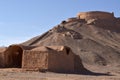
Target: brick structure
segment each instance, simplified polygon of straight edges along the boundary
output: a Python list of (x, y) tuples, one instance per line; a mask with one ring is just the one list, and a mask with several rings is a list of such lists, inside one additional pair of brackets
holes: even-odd
[(74, 72), (74, 57), (75, 57), (74, 55), (68, 47), (62, 46), (50, 46), (48, 47), (39, 47), (32, 50), (25, 50), (23, 53), (22, 64), (22, 68), (29, 70), (35, 70), (46, 71), (61, 72)]

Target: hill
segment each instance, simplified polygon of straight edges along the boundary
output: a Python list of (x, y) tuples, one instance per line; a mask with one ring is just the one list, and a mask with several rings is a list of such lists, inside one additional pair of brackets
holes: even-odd
[(22, 45), (29, 46), (45, 46), (62, 45), (67, 46), (71, 48), (75, 54), (79, 55), (81, 58), (84, 64), (93, 65), (98, 65), (105, 66), (109, 65), (114, 66), (118, 66), (120, 62), (120, 18), (118, 18), (114, 17), (114, 13), (105, 12), (97, 11), (93, 11), (89, 12), (85, 12), (79, 13), (78, 12), (77, 17), (70, 18), (61, 22), (61, 23), (53, 27), (54, 28), (46, 32), (42, 35), (37, 36), (23, 43), (22, 44)]

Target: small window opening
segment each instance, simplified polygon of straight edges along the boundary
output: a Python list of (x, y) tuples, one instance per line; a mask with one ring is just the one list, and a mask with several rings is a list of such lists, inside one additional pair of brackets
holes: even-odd
[(66, 48), (66, 52), (68, 56), (69, 55), (70, 49), (68, 48)]

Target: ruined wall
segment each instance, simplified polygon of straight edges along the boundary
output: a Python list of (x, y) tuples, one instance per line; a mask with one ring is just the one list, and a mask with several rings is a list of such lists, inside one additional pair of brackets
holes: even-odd
[(75, 56), (78, 56), (76, 55), (75, 55), (69, 47), (63, 46), (46, 46), (48, 47), (43, 46), (41, 47), (40, 47), (30, 50), (24, 50), (22, 60), (22, 68), (28, 70), (38, 70), (43, 72), (44, 71), (60, 72), (67, 73), (82, 72), (80, 73), (87, 71), (84, 67), (80, 58)]
[(64, 51), (59, 52), (55, 51), (51, 53), (49, 53), (48, 64), (48, 69), (49, 71), (58, 72), (74, 72), (74, 55), (71, 53), (66, 53), (65, 51), (63, 52)]
[(3, 68), (5, 66), (4, 63), (4, 53), (2, 52), (0, 52), (0, 68)]
[(21, 67), (22, 59), (22, 55), (23, 51), (22, 48), (16, 45), (12, 45), (8, 47), (4, 52), (4, 61), (5, 67)]
[(69, 18), (65, 21), (70, 22), (76, 21), (80, 20), (76, 17), (72, 17), (74, 18)]
[(80, 19), (86, 19), (84, 20), (93, 19), (97, 19), (95, 18), (102, 19), (114, 19), (115, 18), (113, 13), (104, 12), (96, 11), (93, 11), (89, 12), (82, 12), (77, 14), (77, 17)]
[(5, 66), (4, 57), (4, 52), (6, 49), (6, 47), (0, 47), (0, 68), (3, 68)]
[(22, 68), (29, 70), (35, 70), (46, 71), (61, 72), (74, 72), (74, 54), (69, 51), (70, 49), (70, 48), (63, 46), (50, 46), (48, 47), (40, 47), (30, 50), (25, 50), (23, 53), (22, 64)]
[(26, 50), (23, 52), (22, 63), (22, 68), (29, 70), (43, 70), (48, 69), (48, 53), (47, 52), (35, 51)]
[(120, 18), (118, 18), (117, 17), (116, 26), (120, 27)]

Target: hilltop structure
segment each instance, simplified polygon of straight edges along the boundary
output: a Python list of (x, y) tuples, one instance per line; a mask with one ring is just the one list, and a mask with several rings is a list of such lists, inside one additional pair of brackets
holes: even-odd
[(109, 20), (107, 19), (114, 20), (115, 19), (114, 14), (114, 13), (105, 12), (97, 11), (91, 11), (89, 12), (81, 12), (77, 14), (77, 16), (79, 19), (83, 19), (87, 20), (92, 19), (106, 19)]

